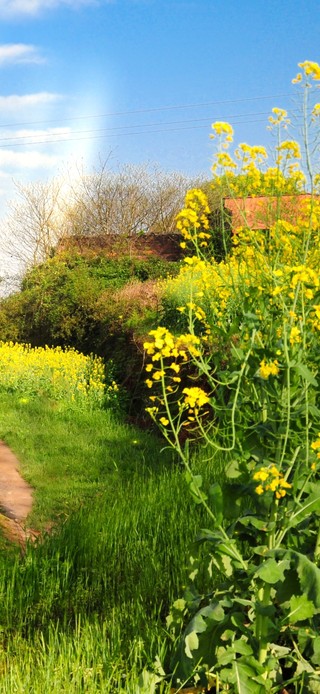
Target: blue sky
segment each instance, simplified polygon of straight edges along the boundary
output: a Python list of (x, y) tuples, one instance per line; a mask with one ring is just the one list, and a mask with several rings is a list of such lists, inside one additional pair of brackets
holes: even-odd
[(319, 0), (287, 0), (286, 4), (275, 0), (68, 0), (0, 0), (0, 188), (13, 177), (23, 180), (49, 176), (74, 159), (82, 159), (87, 166), (110, 157), (110, 165), (154, 161), (167, 170), (181, 170), (187, 173), (210, 172), (212, 145), (209, 138), (210, 124), (215, 120), (227, 120), (235, 124), (236, 140), (267, 145), (269, 137), (265, 122), (272, 106), (291, 107), (295, 91), (290, 81), (297, 71), (297, 63), (306, 59), (319, 61), (320, 17)]
[(22, 182), (49, 178), (81, 161), (86, 168), (108, 159), (113, 168), (125, 163), (157, 162), (164, 170), (179, 170), (192, 175), (201, 172), (210, 172), (213, 146), (209, 138), (211, 122), (226, 119), (235, 126), (236, 141), (268, 145), (267, 118), (272, 107), (297, 108), (294, 98), (297, 90), (290, 82), (297, 71), (297, 63), (306, 59), (320, 62), (320, 0), (150, 0), (0, 0), (0, 194), (4, 210), (6, 198), (11, 195), (13, 178)]

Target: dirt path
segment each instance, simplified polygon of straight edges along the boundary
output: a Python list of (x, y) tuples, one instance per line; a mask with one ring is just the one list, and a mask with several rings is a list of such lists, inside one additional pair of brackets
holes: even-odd
[(35, 533), (26, 527), (26, 519), (32, 508), (32, 489), (28, 483), (22, 478), (19, 472), (19, 461), (7, 446), (0, 440), (0, 524), (7, 538), (24, 546), (27, 538), (33, 538)]

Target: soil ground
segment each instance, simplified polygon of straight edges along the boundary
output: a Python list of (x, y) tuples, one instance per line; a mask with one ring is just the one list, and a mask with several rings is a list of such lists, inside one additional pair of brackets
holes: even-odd
[(32, 530), (27, 528), (27, 518), (32, 508), (32, 488), (21, 476), (19, 470), (20, 466), (17, 458), (7, 446), (0, 440), (0, 525), (6, 537), (11, 540), (18, 543), (23, 547), (28, 538), (33, 538), (35, 534)]

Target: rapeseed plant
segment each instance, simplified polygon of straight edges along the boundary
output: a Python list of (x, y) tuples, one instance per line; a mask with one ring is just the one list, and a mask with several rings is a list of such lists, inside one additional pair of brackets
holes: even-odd
[[(208, 198), (198, 190), (190, 191), (177, 221), (184, 245), (190, 252), (178, 276), (167, 281), (163, 292), (177, 311), (182, 332), (177, 334), (163, 326), (152, 331), (145, 346), (152, 406), (147, 410), (182, 460), (193, 498), (205, 507), (210, 525), (198, 536), (198, 545), (206, 544), (208, 554), (191, 557), (190, 580), (180, 611), (175, 602), (167, 624), (180, 642), (172, 662), (177, 686), (190, 681), (204, 686), (213, 678), (217, 691), (260, 693), (282, 691), (287, 685), (292, 692), (316, 691), (320, 678), (320, 480), (318, 462), (320, 455), (319, 341), (320, 319), (320, 201), (318, 195), (320, 172), (313, 170), (307, 128), (317, 126), (320, 104), (309, 107), (312, 83), (320, 81), (320, 65), (305, 60), (294, 82), (304, 87), (303, 107), (305, 123), (303, 148), (285, 135), (291, 122), (285, 109), (274, 107), (268, 123), (277, 138), (271, 167), (265, 148), (241, 143), (232, 155), (233, 126), (219, 121), (212, 125), (217, 148), (212, 169), (214, 190), (227, 191), (234, 214), (231, 237), (231, 250), (220, 263), (210, 255), (211, 215)], [(203, 490), (201, 476), (193, 474), (189, 448), (192, 440), (205, 445), (208, 457), (224, 456), (226, 483)], [(195, 582), (198, 571), (204, 564), (213, 580), (211, 594), (199, 595)], [(264, 199), (257, 218), (250, 217), (246, 197)]]
[[(0, 388), (20, 393), (24, 395), (40, 395), (47, 396), (55, 400), (60, 400), (69, 405), (75, 404), (83, 407), (101, 406), (104, 400), (105, 386), (105, 370), (103, 362), (100, 358), (85, 355), (73, 349), (31, 347), (32, 345), (9, 342), (0, 342)], [(108, 388), (115, 389), (115, 383)]]

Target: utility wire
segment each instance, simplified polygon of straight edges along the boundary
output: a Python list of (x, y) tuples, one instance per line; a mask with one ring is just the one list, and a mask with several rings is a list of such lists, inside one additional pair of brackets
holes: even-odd
[[(36, 140), (41, 136), (46, 137), (45, 133), (35, 134), (30, 133), (22, 136), (11, 136), (0, 138), (0, 148), (24, 146), (74, 141), (88, 139), (96, 139), (99, 137), (116, 137), (134, 134), (144, 134), (160, 132), (167, 132), (191, 129), (209, 128), (215, 117), (206, 118), (168, 121), (164, 122), (146, 123), (110, 127), (84, 130), (78, 130), (72, 131), (68, 130), (64, 131), (59, 130), (56, 134), (52, 132), (47, 134), (47, 136), (55, 139)], [(234, 126), (262, 122), (266, 122), (265, 119), (257, 118), (248, 120), (252, 116), (267, 116), (269, 112), (255, 112), (257, 113), (237, 114), (225, 116)], [(177, 128), (172, 128), (162, 127), (156, 130), (150, 130), (150, 128), (157, 128), (159, 126), (183, 125), (188, 123), (187, 127)], [(206, 122), (206, 125), (200, 126), (191, 126), (190, 123)], [(132, 128), (139, 129), (131, 132), (123, 132)], [(103, 135), (93, 136), (92, 133), (106, 133)], [(77, 135), (89, 135), (89, 137), (73, 137)], [(71, 137), (60, 137), (63, 135), (68, 135)], [(148, 130), (140, 130), (142, 128), (148, 128)], [(238, 120), (246, 117), (246, 120)], [(17, 140), (23, 140), (23, 142), (17, 142)]]
[[(151, 123), (146, 123), (127, 125), (93, 129), (83, 130), (78, 130), (70, 131), (70, 129), (64, 131), (60, 129), (56, 134), (58, 136), (64, 135), (81, 134), (110, 131), (126, 130), (132, 128), (141, 128), (148, 127), (146, 128), (170, 125), (178, 125), (188, 123), (194, 123), (205, 122), (210, 125), (215, 118), (206, 117), (206, 118), (193, 119), (155, 122)], [(45, 133), (37, 134), (32, 135), (32, 131), (27, 135), (0, 137), (0, 142), (19, 140), (24, 140), (33, 137), (45, 136)], [(269, 112), (256, 112), (258, 113), (238, 114), (231, 115), (225, 117), (229, 119), (234, 118), (248, 118), (254, 116), (267, 116)], [(48, 136), (54, 136), (55, 132), (48, 132)]]
[[(244, 103), (272, 98), (273, 99), (293, 96), (289, 93), (282, 93), (284, 94), (256, 96), (240, 99), (220, 100), (178, 105), (171, 105), (152, 108), (147, 108), (132, 110), (114, 112), (110, 112), (99, 114), (94, 114), (67, 118), (63, 118), (64, 121), (70, 121), (118, 116), (136, 114), (148, 113), (172, 110), (184, 109), (227, 104)], [(31, 121), (27, 121), (18, 123), (0, 124), (0, 128), (13, 127), (17, 127), (29, 125), (37, 125), (45, 123), (61, 122), (56, 119), (49, 119), (51, 120)]]
[[(207, 129), (208, 125), (203, 125), (193, 126), (185, 126), (178, 128), (161, 128), (153, 130), (139, 130), (128, 132), (118, 132), (120, 133), (107, 132), (103, 135), (88, 135), (85, 137), (72, 137), (59, 139), (36, 141), (23, 142), (7, 144), (0, 144), (0, 149), (8, 147), (20, 147), (32, 145), (51, 144), (65, 142), (73, 142), (77, 141), (118, 137), (133, 135), (153, 134), (157, 133), (176, 132), (180, 132), (186, 130)], [(254, 119), (252, 120), (238, 121), (233, 123), (236, 125), (258, 123), (265, 123), (265, 119)], [(141, 126), (135, 126), (138, 127), (145, 127), (145, 125)], [(93, 130), (88, 132), (97, 132)]]

